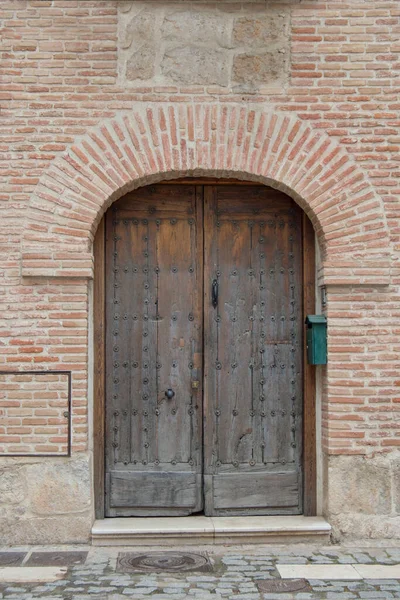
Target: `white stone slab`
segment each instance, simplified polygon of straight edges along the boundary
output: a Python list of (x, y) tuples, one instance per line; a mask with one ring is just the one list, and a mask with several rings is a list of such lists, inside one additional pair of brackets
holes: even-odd
[(92, 535), (105, 534), (138, 534), (142, 535), (145, 533), (161, 535), (165, 533), (213, 533), (214, 528), (210, 518), (199, 516), (197, 517), (150, 517), (142, 518), (138, 517), (116, 518), (100, 520), (96, 520), (92, 528)]
[(222, 532), (227, 533), (244, 532), (249, 533), (253, 532), (274, 533), (290, 533), (294, 535), (306, 533), (309, 534), (317, 533), (325, 534), (330, 533), (331, 527), (327, 521), (321, 517), (305, 517), (300, 514), (295, 516), (262, 516), (230, 517), (210, 517), (216, 533)]
[(309, 580), (359, 580), (363, 578), (355, 569), (353, 565), (345, 564), (320, 564), (316, 565), (312, 564), (277, 564), (276, 567), (280, 575), (283, 579), (302, 578)]
[(55, 581), (64, 577), (67, 572), (67, 567), (0, 567), (0, 582), (5, 583), (11, 583), (48, 582)]
[(327, 541), (331, 528), (324, 518), (320, 517), (289, 516), (281, 517), (276, 516), (232, 517), (216, 517), (193, 516), (189, 517), (173, 517), (119, 518), (96, 520), (92, 528), (92, 541), (94, 545), (124, 545), (128, 544), (141, 545), (147, 545), (157, 543), (158, 545), (230, 543), (263, 543), (271, 542), (282, 543), (294, 538), (298, 541)]
[(392, 565), (363, 564), (353, 564), (355, 570), (365, 579), (400, 579), (400, 564)]

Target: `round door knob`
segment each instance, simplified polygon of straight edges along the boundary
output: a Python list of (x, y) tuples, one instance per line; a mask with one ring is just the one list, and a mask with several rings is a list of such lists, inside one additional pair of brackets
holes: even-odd
[(175, 396), (175, 392), (171, 389), (167, 389), (165, 392), (165, 396), (169, 399), (171, 399)]

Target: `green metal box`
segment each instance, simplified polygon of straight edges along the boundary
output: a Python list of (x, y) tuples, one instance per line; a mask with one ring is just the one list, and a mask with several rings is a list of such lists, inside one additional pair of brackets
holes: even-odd
[(307, 315), (305, 322), (307, 327), (306, 332), (307, 360), (309, 364), (316, 365), (327, 364), (327, 318), (323, 315)]

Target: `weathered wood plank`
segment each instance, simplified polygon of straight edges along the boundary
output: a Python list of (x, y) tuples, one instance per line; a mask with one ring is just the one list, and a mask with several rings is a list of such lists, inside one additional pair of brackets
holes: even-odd
[(223, 474), (213, 477), (214, 497), (214, 504), (216, 509), (266, 509), (279, 507), (284, 508), (292, 507), (297, 511), (299, 490), (298, 481), (298, 472), (294, 471), (275, 473), (260, 472)]
[[(211, 474), (213, 470), (213, 463), (214, 459), (213, 450), (216, 443), (215, 412), (215, 403), (217, 396), (217, 379), (214, 375), (218, 355), (217, 336), (217, 328), (213, 325), (218, 315), (218, 310), (212, 306), (212, 283), (217, 277), (218, 264), (217, 264), (216, 241), (214, 233), (216, 229), (216, 188), (212, 186), (205, 186), (204, 191), (204, 289), (203, 293), (204, 301), (204, 365), (203, 430), (204, 474)], [(205, 492), (205, 511), (207, 515), (209, 511), (207, 504), (209, 495)]]
[(193, 473), (163, 473), (110, 471), (110, 505), (114, 508), (122, 507), (151, 508), (194, 508), (197, 503), (197, 492), (199, 485), (198, 476)]

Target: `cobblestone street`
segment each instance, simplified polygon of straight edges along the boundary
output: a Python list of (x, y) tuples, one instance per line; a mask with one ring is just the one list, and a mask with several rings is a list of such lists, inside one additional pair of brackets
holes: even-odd
[[(49, 598), (56, 600), (125, 600), (129, 598), (151, 598), (155, 600), (179, 600), (187, 598), (218, 600), (256, 600), (361, 599), (370, 600), (400, 598), (400, 548), (356, 548), (295, 546), (260, 546), (251, 547), (221, 546), (158, 549), (167, 559), (161, 558), (158, 563), (168, 565), (168, 552), (182, 552), (200, 555), (203, 559), (208, 557), (210, 563), (205, 569), (196, 571), (159, 572), (123, 572), (124, 564), (117, 560), (120, 553), (149, 554), (157, 548), (95, 547), (45, 547), (5, 549), (0, 554), (2, 560), (0, 570), (3, 580), (0, 584), (0, 599), (21, 600)], [(302, 580), (290, 578), (284, 580), (280, 578), (280, 565), (287, 565), (286, 570), (295, 565), (324, 565), (323, 579), (310, 579), (311, 575)], [(44, 583), (26, 583), (4, 581), (7, 572), (33, 573), (38, 576), (52, 565), (62, 578)], [(265, 591), (272, 580), (275, 585), (287, 584), (297, 586), (297, 591)], [(337, 579), (343, 567), (354, 574), (351, 579)], [(62, 571), (75, 556), (79, 562)], [(58, 556), (44, 555), (45, 552), (66, 552)], [(22, 554), (11, 556), (9, 552), (17, 552)], [(377, 569), (377, 565), (383, 565), (384, 569)], [(71, 555), (72, 550), (81, 555)], [(375, 578), (380, 572), (382, 579)]]

